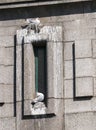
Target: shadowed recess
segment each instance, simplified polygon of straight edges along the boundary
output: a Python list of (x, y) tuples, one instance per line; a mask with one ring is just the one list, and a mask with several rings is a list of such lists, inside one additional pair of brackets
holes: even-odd
[(0, 12), (0, 20), (11, 20), (31, 18), (42, 17), (60, 16), (64, 15), (79, 14), (87, 13), (91, 13), (96, 11), (95, 6), (96, 8), (96, 3), (94, 1), (91, 1), (87, 2), (81, 2), (67, 3), (63, 4), (51, 5), (43, 5), (39, 6), (25, 7), (19, 8), (5, 9), (1, 9)]

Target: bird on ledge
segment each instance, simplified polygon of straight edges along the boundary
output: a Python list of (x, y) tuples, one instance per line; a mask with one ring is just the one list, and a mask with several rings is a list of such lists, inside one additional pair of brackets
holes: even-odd
[(39, 92), (36, 93), (36, 98), (34, 99), (33, 100), (31, 104), (33, 105), (39, 102), (42, 102), (44, 99), (44, 94)]

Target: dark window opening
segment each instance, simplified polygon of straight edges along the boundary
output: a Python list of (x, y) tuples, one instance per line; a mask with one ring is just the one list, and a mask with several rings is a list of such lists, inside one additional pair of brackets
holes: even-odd
[(34, 49), (35, 63), (35, 88), (36, 92), (40, 92), (44, 94), (44, 102), (46, 106), (47, 104), (47, 64), (46, 49), (46, 45), (41, 45), (43, 44), (39, 45), (34, 45)]

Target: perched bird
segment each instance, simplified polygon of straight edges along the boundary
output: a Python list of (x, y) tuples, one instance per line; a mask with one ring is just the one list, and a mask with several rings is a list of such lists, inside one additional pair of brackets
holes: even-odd
[(33, 105), (38, 102), (42, 102), (44, 99), (44, 94), (39, 92), (36, 93), (36, 98), (34, 99), (33, 100), (31, 104)]
[(32, 24), (39, 25), (40, 23), (40, 22), (39, 18), (33, 19), (29, 18), (31, 19), (27, 19), (26, 22), (29, 23), (34, 23)]
[(39, 18), (33, 19), (29, 18), (31, 19), (26, 19), (26, 23), (28, 24), (27, 29), (30, 33), (31, 28), (32, 29), (36, 32), (34, 33), (39, 33), (40, 31), (39, 25), (40, 26), (41, 25), (40, 22)]

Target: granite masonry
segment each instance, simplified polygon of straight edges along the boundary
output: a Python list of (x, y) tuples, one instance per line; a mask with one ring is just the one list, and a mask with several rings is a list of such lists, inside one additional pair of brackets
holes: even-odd
[[(96, 130), (96, 1), (94, 0), (48, 0), (44, 1), (44, 0), (39, 1), (35, 0), (2, 0), (0, 3), (0, 130)], [(33, 107), (34, 112), (32, 114), (32, 106), (31, 102), (35, 97), (36, 92), (35, 87), (35, 68), (34, 45), (43, 43), (46, 45), (47, 55), (46, 53), (47, 65), (47, 71), (46, 75), (47, 79), (47, 103), (39, 103)], [(27, 28), (24, 28), (26, 19), (30, 19), (28, 18), (34, 19), (39, 18), (42, 25), (40, 32), (36, 33), (31, 29), (29, 34)]]

